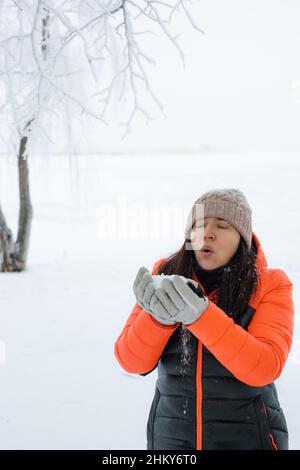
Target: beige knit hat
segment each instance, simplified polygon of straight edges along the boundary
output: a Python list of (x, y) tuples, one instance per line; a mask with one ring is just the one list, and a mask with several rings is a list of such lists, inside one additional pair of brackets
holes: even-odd
[(185, 231), (186, 240), (190, 238), (190, 231), (193, 224), (197, 219), (196, 204), (204, 204), (204, 217), (218, 217), (224, 219), (234, 227), (241, 234), (247, 245), (249, 252), (251, 248), (252, 238), (252, 211), (250, 206), (246, 199), (245, 195), (238, 189), (222, 189), (220, 190), (213, 190), (205, 193), (195, 201), (191, 210)]

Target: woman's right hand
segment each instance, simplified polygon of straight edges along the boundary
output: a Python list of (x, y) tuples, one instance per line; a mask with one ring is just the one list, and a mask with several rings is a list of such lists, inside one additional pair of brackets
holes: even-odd
[[(137, 302), (143, 309), (153, 316), (156, 320), (165, 325), (174, 325), (177, 323), (164, 308), (157, 296), (157, 290), (154, 285), (152, 277), (147, 268), (141, 267), (138, 272), (134, 281), (133, 285), (133, 289)], [(160, 292), (163, 289), (159, 289)]]
[(133, 286), (133, 290), (137, 301), (140, 306), (145, 310), (150, 311), (150, 302), (153, 295), (155, 291), (154, 285), (152, 277), (147, 268), (141, 267), (138, 272), (134, 281)]

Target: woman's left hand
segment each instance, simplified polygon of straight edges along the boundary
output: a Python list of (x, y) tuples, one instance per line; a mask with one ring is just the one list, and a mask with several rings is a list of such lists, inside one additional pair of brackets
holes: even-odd
[(198, 320), (205, 311), (209, 305), (209, 301), (206, 296), (200, 297), (195, 293), (193, 291), (180, 276), (174, 275), (172, 279), (163, 279), (161, 289), (157, 289), (151, 300), (150, 307), (152, 303), (157, 302), (156, 295), (167, 312), (169, 303), (170, 305), (170, 300), (178, 306), (178, 296), (180, 297), (181, 303), (180, 308), (174, 316), (174, 312), (168, 312), (175, 322), (176, 321), (188, 325)]

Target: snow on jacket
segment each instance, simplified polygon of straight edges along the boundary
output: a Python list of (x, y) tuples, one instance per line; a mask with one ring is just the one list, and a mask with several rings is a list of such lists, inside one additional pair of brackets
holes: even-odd
[[(294, 316), (294, 306), (292, 296), (292, 283), (282, 269), (268, 269), (266, 259), (257, 236), (252, 233), (257, 249), (257, 266), (260, 272), (261, 288), (251, 296), (246, 310), (239, 324), (231, 318), (210, 299), (214, 292), (209, 293), (210, 305), (201, 317), (187, 328), (190, 332), (190, 356), (186, 369), (182, 371), (182, 324), (167, 326), (161, 324), (139, 306), (135, 305), (114, 347), (115, 356), (123, 369), (130, 373), (146, 375), (157, 367), (158, 377), (147, 425), (147, 449), (223, 450), (288, 449), (288, 430), (283, 411), (280, 405), (274, 381), (280, 376), (286, 362), (292, 343)], [(152, 274), (156, 274), (164, 258), (155, 263)], [(194, 279), (204, 288), (193, 272)]]

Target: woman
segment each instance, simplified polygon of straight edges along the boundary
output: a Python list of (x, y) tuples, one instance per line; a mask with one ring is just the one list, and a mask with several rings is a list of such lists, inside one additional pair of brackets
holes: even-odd
[[(282, 269), (269, 269), (258, 238), (252, 231), (251, 209), (243, 193), (235, 188), (207, 192), (194, 202), (185, 234), (185, 241), (179, 251), (155, 263), (151, 274), (142, 266), (133, 282), (137, 302), (115, 344), (115, 356), (126, 372), (146, 375), (157, 367), (158, 377), (147, 426), (147, 449), (228, 450), (288, 449), (288, 429), (273, 380), (280, 376), (292, 345), (294, 311), (291, 281)], [(153, 275), (168, 275), (158, 287)], [(181, 276), (192, 280), (192, 289)], [(197, 208), (204, 205), (204, 212), (199, 216)], [(201, 288), (200, 297), (195, 291), (196, 284)]]

